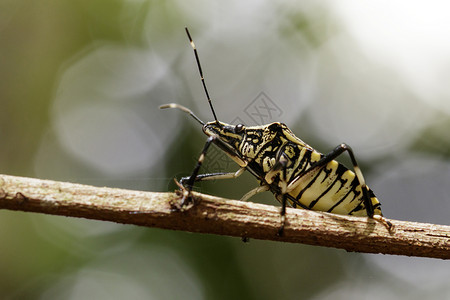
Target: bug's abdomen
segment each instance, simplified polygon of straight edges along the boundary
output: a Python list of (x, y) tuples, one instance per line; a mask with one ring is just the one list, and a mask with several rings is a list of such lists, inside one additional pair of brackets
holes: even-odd
[[(358, 181), (355, 173), (336, 161), (332, 160), (326, 166), (310, 172), (298, 180), (295, 189), (289, 192), (291, 205), (295, 207), (293, 199), (301, 204), (300, 206), (313, 210), (322, 211), (340, 214), (362, 216), (367, 216), (363, 198), (362, 188)], [(371, 190), (369, 192), (374, 209), (374, 214), (381, 215), (380, 203)], [(315, 157), (321, 155), (314, 151), (311, 158), (313, 162)], [(278, 199), (282, 195), (277, 195)]]

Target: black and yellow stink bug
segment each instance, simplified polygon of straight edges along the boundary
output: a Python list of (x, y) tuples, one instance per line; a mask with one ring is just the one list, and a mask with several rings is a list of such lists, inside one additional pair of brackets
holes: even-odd
[[(261, 184), (243, 196), (241, 200), (246, 200), (258, 193), (266, 191), (272, 192), (281, 204), (281, 225), (278, 234), (281, 235), (284, 227), (287, 202), (293, 207), (347, 215), (366, 216), (373, 218), (383, 223), (388, 229), (392, 229), (392, 224), (382, 216), (380, 203), (372, 191), (368, 188), (351, 148), (345, 144), (341, 144), (326, 155), (320, 153), (297, 137), (293, 133), (285, 124), (277, 122), (260, 126), (231, 125), (218, 121), (205, 82), (196, 47), (187, 28), (185, 29), (194, 52), (204, 90), (215, 121), (205, 123), (186, 107), (174, 103), (163, 105), (159, 108), (177, 108), (189, 114), (202, 125), (203, 131), (208, 137), (197, 163), (190, 177), (181, 178), (180, 184), (183, 191), (182, 207), (192, 201), (190, 193), (196, 181), (217, 179), (236, 178), (247, 170), (256, 177)], [(233, 173), (220, 173), (198, 174), (211, 143), (215, 144), (240, 166), (239, 170)], [(334, 159), (344, 152), (348, 153), (352, 162), (354, 171), (352, 171)]]

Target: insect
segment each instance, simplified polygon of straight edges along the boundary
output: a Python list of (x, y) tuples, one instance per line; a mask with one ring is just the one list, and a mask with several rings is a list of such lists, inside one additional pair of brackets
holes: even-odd
[[(270, 191), (281, 204), (281, 225), (277, 235), (282, 235), (284, 229), (286, 209), (287, 204), (293, 207), (327, 212), (339, 214), (370, 217), (384, 224), (390, 230), (394, 228), (392, 224), (382, 216), (381, 205), (372, 190), (368, 188), (351, 148), (346, 144), (340, 144), (327, 154), (320, 153), (297, 137), (293, 133), (284, 123), (276, 122), (260, 126), (231, 125), (218, 121), (206, 85), (197, 50), (189, 31), (185, 28), (188, 38), (193, 49), (201, 80), (214, 120), (206, 124), (189, 109), (181, 105), (173, 103), (160, 106), (161, 109), (170, 108), (176, 108), (191, 115), (202, 127), (203, 131), (208, 137), (197, 163), (192, 172), (191, 176), (182, 178), (179, 185), (183, 192), (181, 207), (193, 202), (190, 193), (196, 181), (237, 178), (245, 171), (249, 171), (261, 184), (244, 195), (240, 200), (247, 200), (251, 197), (261, 192)], [(228, 173), (221, 173), (199, 174), (200, 169), (209, 148), (213, 142), (241, 167), (236, 172)], [(349, 154), (354, 172), (334, 159), (345, 152)]]

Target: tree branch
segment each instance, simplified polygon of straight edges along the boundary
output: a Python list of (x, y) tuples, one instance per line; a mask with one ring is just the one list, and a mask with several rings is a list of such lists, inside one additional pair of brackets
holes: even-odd
[(390, 233), (385, 226), (371, 219), (347, 216), (297, 209), (288, 209), (284, 235), (279, 238), (276, 234), (280, 225), (280, 209), (274, 206), (231, 200), (195, 193), (196, 205), (181, 211), (174, 209), (180, 198), (174, 193), (161, 193), (134, 191), (112, 188), (103, 188), (77, 184), (4, 175), (0, 175), (0, 209), (7, 209), (109, 221), (120, 223), (185, 231), (225, 235), (341, 248), (349, 251), (403, 255), (450, 259), (450, 226), (391, 220), (395, 227), (395, 231)]

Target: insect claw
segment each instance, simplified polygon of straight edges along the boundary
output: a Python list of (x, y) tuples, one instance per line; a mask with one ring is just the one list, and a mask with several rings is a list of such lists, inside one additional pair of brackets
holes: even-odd
[(284, 230), (286, 218), (285, 215), (282, 215), (281, 218), (281, 225), (278, 230), (277, 235), (277, 236), (282, 237), (284, 234)]
[(388, 229), (389, 233), (394, 233), (395, 231), (395, 226), (389, 221), (384, 217), (379, 215), (374, 215), (373, 218), (374, 219), (382, 224)]
[(181, 200), (181, 201), (180, 205), (182, 209), (183, 208), (187, 207), (189, 204), (193, 204), (194, 202), (192, 196), (190, 194), (186, 195), (184, 194)]
[(194, 204), (194, 199), (191, 194), (190, 190), (189, 190), (181, 184), (178, 180), (174, 178), (175, 185), (176, 184), (179, 188), (180, 189), (176, 191), (177, 195), (181, 196), (181, 201), (177, 204), (173, 204), (173, 207), (177, 209), (178, 210), (182, 210), (188, 206), (190, 204)]
[(175, 178), (174, 179), (175, 184), (179, 187), (179, 191), (183, 191), (187, 189)]
[(277, 235), (278, 237), (282, 237), (284, 234), (284, 224), (282, 224), (279, 229), (278, 228)]
[(250, 241), (250, 238), (249, 238), (245, 236), (241, 237), (242, 242), (247, 243)]

